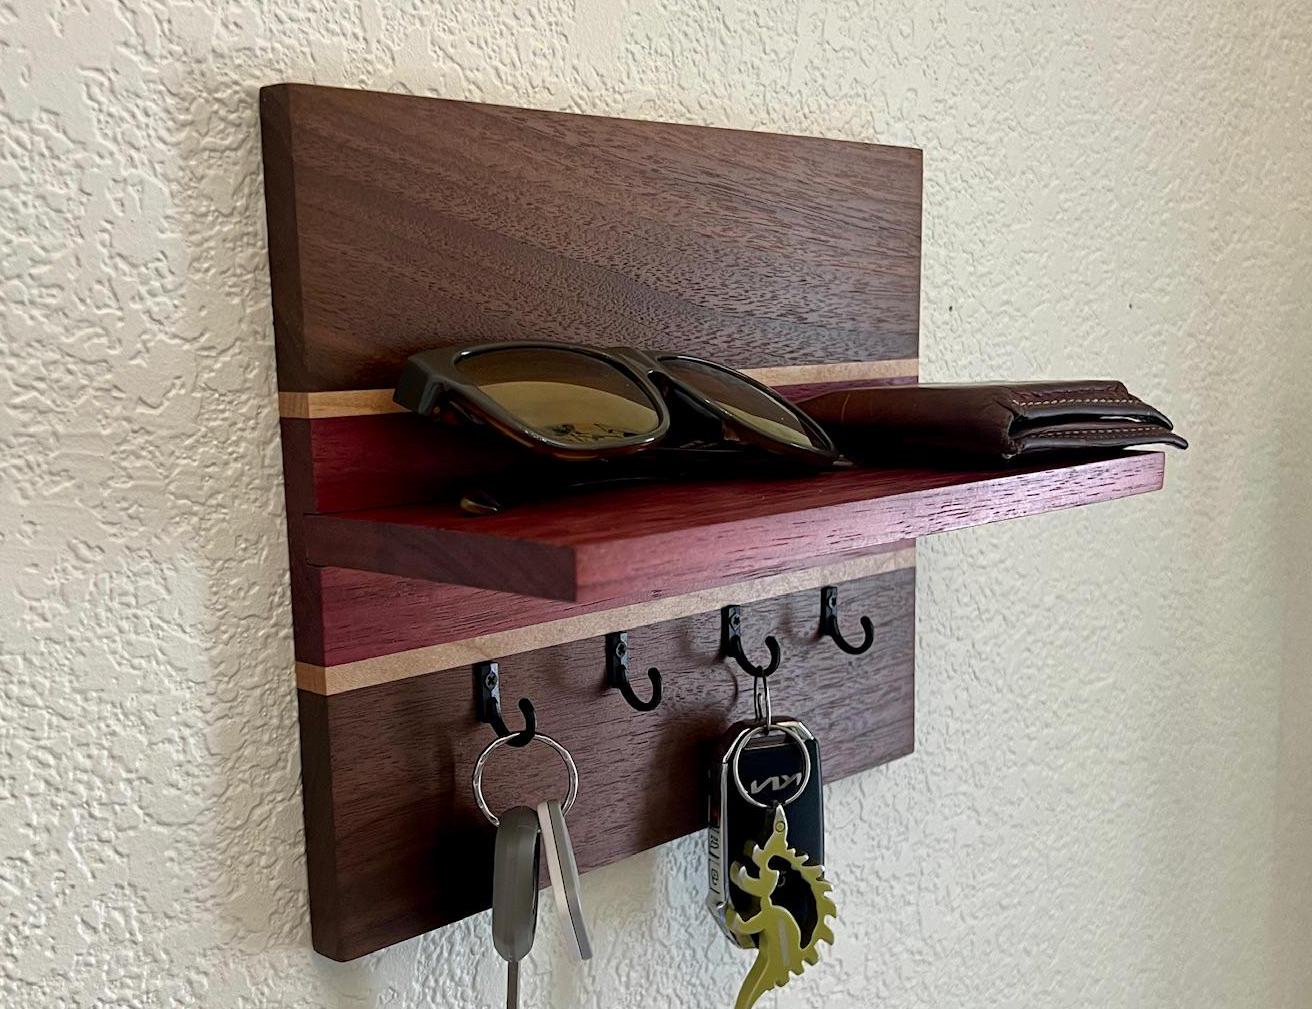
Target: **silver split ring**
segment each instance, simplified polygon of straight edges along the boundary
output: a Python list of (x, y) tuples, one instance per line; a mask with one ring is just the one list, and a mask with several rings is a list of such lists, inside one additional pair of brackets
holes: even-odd
[[(499, 826), (500, 822), (499, 818), (493, 814), (484, 797), (482, 787), (483, 772), (490, 756), (498, 747), (510, 744), (515, 737), (513, 734), (508, 736), (500, 736), (493, 740), (480, 754), (474, 766), (472, 782), (474, 798), (479, 809), (493, 826)], [(567, 814), (573, 805), (577, 796), (578, 786), (578, 773), (576, 765), (569, 751), (555, 739), (537, 731), (530, 742), (543, 742), (558, 753), (565, 765), (568, 777), (566, 794), (562, 804), (562, 813)]]
[(785, 733), (794, 743), (801, 752), (803, 761), (803, 770), (800, 783), (794, 792), (779, 803), (785, 806), (797, 799), (806, 789), (812, 776), (812, 762), (805, 740), (795, 729), (788, 725), (776, 723), (772, 726), (768, 724), (757, 725), (749, 729), (739, 737), (732, 751), (729, 763), (732, 780), (742, 798), (753, 806), (764, 809), (770, 807), (749, 794), (742, 781), (739, 769), (739, 761), (743, 750), (748, 742), (756, 735), (764, 734), (772, 729)]

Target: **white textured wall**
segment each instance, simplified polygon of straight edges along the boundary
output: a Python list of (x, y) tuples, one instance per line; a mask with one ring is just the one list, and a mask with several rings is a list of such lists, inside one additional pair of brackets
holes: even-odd
[[(306, 924), (289, 624), (255, 87), (289, 79), (921, 146), (926, 151), (923, 359), (926, 378), (1117, 375), (1168, 409), (1196, 442), (1157, 496), (938, 538), (921, 549), (918, 753), (831, 789), (832, 867), (844, 908), (833, 958), (777, 1000), (781, 1007), (1312, 1007), (1312, 681), (1308, 335), (1312, 329), (1312, 13), (1305, 1), (1161, 0), (1075, 4), (946, 0), (705, 2), (326, 0), (11, 0), (0, 5), (0, 284), (4, 305), (0, 393), (0, 1001), (5, 1007), (469, 1007), (498, 1005), (502, 983), (483, 917), (343, 967), (311, 954)], [(702, 914), (701, 838), (691, 838), (587, 877), (599, 956), (585, 972), (569, 965), (551, 928), (527, 968), (528, 1006), (728, 1006), (745, 965)]]

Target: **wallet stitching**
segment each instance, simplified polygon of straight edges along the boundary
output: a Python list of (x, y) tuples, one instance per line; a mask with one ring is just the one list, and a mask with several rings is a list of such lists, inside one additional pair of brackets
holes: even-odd
[(1077, 396), (1078, 397), (1057, 398), (1042, 400), (1029, 400), (1022, 402), (1025, 407), (1065, 404), (1069, 403), (1090, 404), (1111, 404), (1134, 403), (1141, 402), (1134, 397), (1096, 398)]
[(1129, 391), (1124, 389), (1119, 392), (1111, 385), (1106, 385), (1092, 388), (1086, 385), (1067, 387), (1051, 387), (1040, 390), (1013, 388), (1007, 389), (1008, 394), (1018, 398), (1034, 396), (1053, 396), (1072, 395), (1091, 396), (1096, 394), (1134, 397)]
[(1021, 436), (1022, 440), (1027, 437), (1034, 438), (1041, 438), (1045, 437), (1058, 438), (1076, 436), (1104, 436), (1114, 434), (1124, 434), (1132, 432), (1151, 437), (1159, 437), (1175, 433), (1161, 428), (1154, 431), (1145, 431), (1137, 427), (1108, 427), (1096, 429), (1081, 429), (1046, 432), (1037, 432)]

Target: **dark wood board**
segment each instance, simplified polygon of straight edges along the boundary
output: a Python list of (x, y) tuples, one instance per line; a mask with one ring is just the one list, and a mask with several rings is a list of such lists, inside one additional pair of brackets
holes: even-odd
[(1093, 460), (1063, 460), (985, 471), (862, 469), (775, 481), (744, 480), (616, 489), (530, 504), (493, 516), (469, 517), (451, 502), (310, 516), (305, 519), (305, 557), (312, 564), (358, 569), (576, 602), (658, 597), (703, 586), (739, 581), (794, 567), (836, 561), (918, 536), (1152, 491), (1161, 488), (1165, 461), (1160, 452), (1118, 454)]
[[(279, 389), (290, 394), (354, 393), (391, 387), (408, 354), (442, 343), (542, 338), (690, 351), (748, 369), (786, 369), (796, 382), (828, 384), (854, 374), (848, 362), (881, 362), (888, 381), (914, 381), (918, 342), (921, 152), (810, 138), (629, 121), (299, 85), (279, 85), (260, 92)], [(315, 948), (348, 959), (486, 908), (490, 830), (473, 809), (467, 777), (491, 730), (473, 720), (470, 672), (462, 666), (341, 692), (300, 691), (307, 852)], [(403, 415), (332, 416), (307, 399), (287, 408), (283, 437), (297, 657), (323, 667), (450, 644), (650, 597), (650, 587), (633, 583), (603, 600), (569, 602), (310, 562), (326, 537), (314, 524), (327, 514), (446, 501), (462, 480), (520, 465), (514, 450)], [(718, 612), (631, 628), (635, 665), (666, 668), (666, 704), (640, 715), (602, 685), (602, 638), (511, 654), (502, 660), (506, 699), (533, 696), (544, 727), (575, 749), (584, 790), (570, 823), (584, 868), (599, 866), (696, 829), (702, 822), (701, 791), (642, 788), (653, 778), (696, 781), (703, 744), (750, 709), (750, 682), (717, 661)], [(903, 567), (841, 588), (846, 625), (868, 610), (881, 631), (874, 651), (856, 659), (815, 638), (819, 590), (748, 603), (745, 614), (749, 652), (773, 629), (784, 637), (785, 665), (775, 679), (778, 708), (804, 716), (824, 739), (826, 777), (832, 779), (912, 751), (914, 569)], [(551, 761), (533, 750), (529, 764), (493, 765), (488, 789), (509, 800), (513, 774), (526, 794), (559, 785)], [(807, 536), (762, 574), (814, 565)], [(744, 570), (732, 565), (690, 589), (722, 584)]]
[[(492, 830), (473, 805), (469, 780), (476, 756), (492, 737), (491, 729), (474, 720), (470, 670), (454, 669), (332, 696), (300, 692), (308, 866), (315, 949), (337, 960), (351, 959), (489, 907)], [(604, 683), (602, 641), (593, 639), (511, 657), (501, 664), (503, 697), (508, 707), (525, 695), (536, 705), (540, 727), (571, 749), (579, 768), (582, 787), (568, 823), (582, 870), (596, 868), (701, 828), (705, 823), (702, 778), (706, 750), (728, 725), (751, 714), (751, 678), (718, 659), (719, 614), (707, 614), (631, 630), (634, 667), (658, 666), (664, 671), (665, 701), (653, 713), (638, 713)], [(749, 655), (763, 654), (763, 635), (775, 632), (783, 644), (784, 664), (771, 680), (775, 710), (802, 718), (821, 740), (825, 780), (832, 781), (913, 751), (914, 570), (902, 570), (844, 585), (840, 591), (842, 623), (854, 632), (860, 615), (868, 612), (877, 627), (876, 645), (864, 656), (850, 657), (816, 634), (820, 592), (809, 591), (752, 604), (744, 609), (744, 637)], [(555, 757), (539, 745), (518, 754), (502, 747), (489, 764), (485, 790), (495, 809), (561, 794), (565, 777)]]
[(407, 355), (443, 343), (543, 338), (695, 351), (737, 367), (916, 358), (918, 352), (922, 153), (913, 149), (694, 126), (632, 121), (286, 83), (262, 89), (260, 99), (280, 390), (307, 391), (391, 387)]

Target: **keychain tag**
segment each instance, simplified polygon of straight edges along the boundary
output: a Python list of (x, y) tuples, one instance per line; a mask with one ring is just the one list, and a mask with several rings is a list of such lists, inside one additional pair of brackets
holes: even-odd
[(564, 814), (558, 801), (550, 800), (537, 805), (537, 814), (553, 892), (557, 909), (566, 922), (572, 950), (580, 961), (592, 958), (592, 949), (582, 908), (581, 887), (577, 866)]

